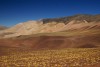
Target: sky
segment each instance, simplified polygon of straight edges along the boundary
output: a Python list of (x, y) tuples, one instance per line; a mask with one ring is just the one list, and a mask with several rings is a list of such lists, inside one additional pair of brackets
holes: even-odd
[(45, 18), (53, 18), (60, 17), (69, 16), (77, 14), (100, 14), (100, 0), (0, 0), (0, 25), (8, 26), (9, 27), (19, 23), (24, 22), (31, 20), (37, 20)]

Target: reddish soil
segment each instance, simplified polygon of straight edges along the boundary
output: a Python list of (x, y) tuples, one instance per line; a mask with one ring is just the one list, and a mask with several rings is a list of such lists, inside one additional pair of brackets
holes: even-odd
[(69, 36), (71, 37), (59, 36), (43, 36), (37, 37), (23, 38), (21, 39), (20, 37), (16, 39), (0, 39), (0, 46), (15, 47), (29, 47), (37, 49), (46, 48), (54, 49), (57, 48), (89, 48), (100, 47), (100, 35), (95, 35), (97, 36), (71, 36), (73, 37)]

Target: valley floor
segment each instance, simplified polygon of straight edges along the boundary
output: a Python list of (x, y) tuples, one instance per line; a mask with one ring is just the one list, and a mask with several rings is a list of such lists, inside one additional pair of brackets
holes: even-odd
[(30, 48), (14, 48), (4, 47), (0, 47), (0, 67), (100, 67), (100, 48), (70, 48), (56, 49), (54, 50), (55, 49), (51, 49), (53, 50), (49, 49), (34, 50)]

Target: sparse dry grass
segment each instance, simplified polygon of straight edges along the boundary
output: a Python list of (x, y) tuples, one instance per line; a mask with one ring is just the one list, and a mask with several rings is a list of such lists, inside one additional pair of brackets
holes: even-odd
[(71, 36), (84, 35), (100, 35), (100, 31), (99, 33), (100, 29), (92, 29), (90, 30), (79, 30), (67, 31), (58, 32), (48, 33), (41, 33), (35, 34), (33, 35), (37, 37), (38, 36)]
[(80, 67), (86, 65), (92, 65), (98, 63), (100, 63), (100, 48), (73, 48), (63, 49), (49, 50), (51, 49), (36, 50), (25, 48), (1, 48), (0, 50), (4, 52), (5, 54), (0, 56), (0, 67), (68, 67), (66, 66), (71, 67)]

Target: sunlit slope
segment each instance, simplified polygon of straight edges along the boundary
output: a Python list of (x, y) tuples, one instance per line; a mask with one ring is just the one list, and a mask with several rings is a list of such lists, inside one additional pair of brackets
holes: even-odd
[(4, 46), (15, 47), (30, 47), (36, 49), (41, 49), (48, 48), (52, 49), (65, 48), (95, 48), (93, 47), (97, 48), (100, 47), (100, 30), (98, 29), (92, 29), (88, 30), (81, 31), (81, 30), (65, 31), (61, 32), (49, 33), (36, 34), (32, 35), (26, 35), (28, 36), (24, 35), (12, 38), (2, 39), (0, 41), (0, 46)]
[(22, 23), (20, 23), (14, 26), (3, 31), (0, 31), (0, 46), (15, 47), (30, 47), (36, 49), (41, 49), (48, 48), (52, 49), (65, 48), (95, 48), (93, 47), (97, 48), (100, 47), (100, 23), (99, 18), (100, 20), (99, 16), (100, 18), (99, 14), (98, 16), (92, 15), (94, 16), (88, 15), (78, 15), (69, 17), (62, 18), (58, 18), (41, 20), (33, 21), (29, 21)]
[[(97, 20), (93, 15), (93, 18), (91, 20), (91, 18), (90, 17), (86, 18), (88, 17), (84, 15), (80, 15), (78, 16), (73, 16), (69, 18), (68, 17), (64, 19), (65, 18), (59, 18), (57, 19), (53, 18), (55, 19), (40, 20), (32, 21), (28, 21), (21, 23), (18, 24), (7, 29), (3, 31), (0, 31), (0, 37), (2, 32), (2, 34), (7, 33), (11, 33), (13, 34), (5, 35), (2, 37), (4, 38), (8, 38), (15, 37), (23, 35), (29, 35), (43, 33), (51, 33), (64, 31), (77, 30), (81, 30), (96, 29), (100, 29), (100, 24), (99, 17)], [(94, 19), (95, 20), (92, 20), (93, 19), (94, 18)]]
[[(84, 36), (89, 36), (96, 35), (100, 35), (100, 29), (92, 29), (88, 30), (76, 30), (64, 31), (60, 32), (48, 33), (42, 33), (31, 35), (29, 36), (35, 36), (33, 37), (38, 36), (79, 36), (77, 35)], [(26, 35), (26, 37), (27, 37), (27, 36)]]
[[(75, 35), (80, 35), (85, 32), (88, 32), (91, 34), (94, 34), (95, 32), (98, 33), (97, 31), (99, 31), (100, 27), (100, 23), (91, 23), (93, 22), (89, 23), (83, 23), (85, 22), (80, 23), (76, 23), (76, 21), (72, 21), (65, 25), (64, 23), (51, 22), (51, 23), (42, 24), (42, 21), (41, 24), (39, 22), (35, 22), (31, 21), (29, 25), (29, 22), (24, 23), (22, 24), (16, 25), (16, 26), (11, 28), (7, 30), (5, 30), (7, 34), (7, 31), (10, 31), (10, 34), (12, 30), (13, 32), (12, 33), (14, 34), (5, 35), (4, 38), (8, 38), (21, 36), (26, 35), (26, 36), (29, 35), (27, 36), (33, 35), (37, 35), (35, 36), (40, 35), (50, 35), (53, 36), (51, 35), (55, 36), (71, 35), (75, 34), (73, 35), (77, 34)], [(22, 25), (26, 25), (26, 29), (25, 26)], [(85, 33), (87, 34), (89, 33)]]

